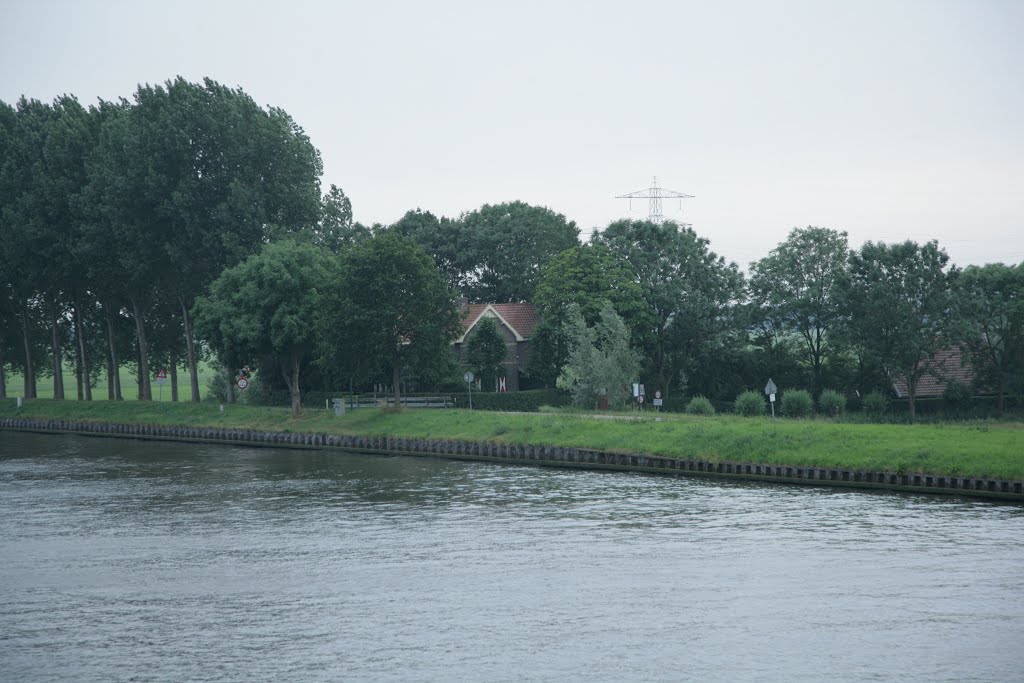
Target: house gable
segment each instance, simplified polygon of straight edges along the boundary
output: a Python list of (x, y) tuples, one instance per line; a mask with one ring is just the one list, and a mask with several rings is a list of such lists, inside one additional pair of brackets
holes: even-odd
[(539, 319), (532, 304), (518, 304), (477, 304), (467, 306), (467, 315), (463, 322), (463, 332), (455, 341), (456, 345), (464, 343), (477, 323), (484, 317), (492, 317), (512, 334), (516, 342), (525, 342), (531, 337)]

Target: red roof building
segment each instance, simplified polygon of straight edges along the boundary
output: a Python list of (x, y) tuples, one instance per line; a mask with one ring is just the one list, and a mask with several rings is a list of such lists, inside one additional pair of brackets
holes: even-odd
[[(965, 359), (959, 346), (951, 346), (937, 352), (934, 357), (924, 362), (925, 372), (918, 381), (916, 392), (916, 398), (929, 398), (942, 397), (948, 384), (955, 380), (973, 388), (976, 377), (972, 367)], [(893, 384), (893, 388), (898, 398), (909, 398), (909, 391), (905, 378), (895, 377)]]
[(529, 349), (529, 341), (539, 321), (539, 317), (534, 306), (528, 303), (502, 303), (500, 304), (467, 304), (463, 306), (463, 328), (461, 336), (455, 340), (454, 345), (457, 356), (461, 360), (465, 343), (472, 337), (473, 330), (479, 321), (486, 317), (494, 319), (497, 328), (506, 341), (507, 353), (504, 363), (506, 384), (507, 391), (515, 391), (519, 389), (519, 376), (528, 359)]

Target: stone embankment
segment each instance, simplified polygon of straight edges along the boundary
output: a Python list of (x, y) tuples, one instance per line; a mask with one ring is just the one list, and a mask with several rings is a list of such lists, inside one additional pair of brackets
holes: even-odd
[(891, 490), (991, 498), (1024, 502), (1024, 482), (976, 477), (956, 477), (923, 473), (890, 473), (788, 465), (706, 460), (599, 451), (579, 448), (437, 439), (279, 432), (229, 428), (214, 428), (18, 418), (0, 418), (0, 429), (47, 433), (69, 433), (85, 435), (211, 443), (227, 443), (287, 448), (334, 449), (363, 452), (428, 456), (531, 465), (613, 470), (751, 480), (792, 484)]

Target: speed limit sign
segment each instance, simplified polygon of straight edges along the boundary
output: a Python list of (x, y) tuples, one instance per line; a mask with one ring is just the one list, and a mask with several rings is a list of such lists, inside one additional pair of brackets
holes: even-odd
[(249, 381), (244, 377), (240, 377), (237, 381), (237, 385), (239, 389), (243, 390), (247, 388)]

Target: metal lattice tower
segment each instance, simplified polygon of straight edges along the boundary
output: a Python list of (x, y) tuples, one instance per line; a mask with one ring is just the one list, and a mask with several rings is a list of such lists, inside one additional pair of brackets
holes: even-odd
[(660, 224), (664, 221), (663, 208), (663, 199), (668, 198), (675, 198), (680, 199), (680, 207), (682, 198), (692, 198), (693, 195), (678, 192), (661, 188), (657, 184), (657, 178), (654, 177), (650, 188), (618, 196), (615, 198), (640, 199), (649, 199), (649, 220), (656, 224)]

